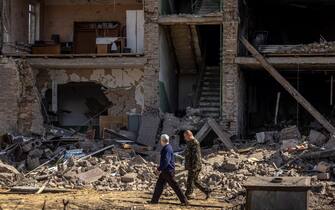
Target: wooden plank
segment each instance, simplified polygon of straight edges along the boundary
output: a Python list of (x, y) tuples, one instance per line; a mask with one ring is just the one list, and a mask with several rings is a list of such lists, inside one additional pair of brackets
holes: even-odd
[(226, 147), (227, 149), (232, 150), (230, 149), (236, 150), (233, 144), (230, 139), (230, 135), (226, 134), (228, 133), (223, 132), (214, 119), (209, 119), (207, 123), (213, 130), (217, 135), (222, 142)]
[(199, 143), (203, 141), (203, 139), (207, 136), (211, 129), (210, 128), (209, 124), (206, 122), (202, 127), (197, 133), (195, 137), (199, 142)]
[(263, 66), (265, 70), (269, 72), (272, 77), (278, 82), (296, 99), (298, 103), (302, 106), (328, 131), (332, 134), (331, 135), (335, 134), (335, 127), (327, 121), (327, 119), (316, 110), (298, 91), (279, 73), (261, 54), (243, 37), (241, 37), (241, 41), (247, 49), (260, 63)]

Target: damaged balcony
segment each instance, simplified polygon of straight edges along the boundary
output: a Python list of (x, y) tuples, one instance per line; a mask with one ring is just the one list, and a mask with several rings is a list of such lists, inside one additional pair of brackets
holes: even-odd
[[(144, 19), (143, 2), (139, 0), (117, 0), (113, 1), (103, 0), (94, 0), (90, 1), (78, 0), (74, 1), (68, 0), (55, 1), (49, 0), (40, 0), (38, 1), (27, 1), (13, 2), (12, 8), (25, 15), (25, 20), (17, 23), (17, 27), (25, 28), (20, 38), (9, 31), (4, 43), (4, 54), (11, 56), (68, 58), (79, 57), (104, 57), (127, 56), (143, 56), (144, 28)], [(16, 22), (15, 18), (12, 14), (7, 14), (11, 25)]]

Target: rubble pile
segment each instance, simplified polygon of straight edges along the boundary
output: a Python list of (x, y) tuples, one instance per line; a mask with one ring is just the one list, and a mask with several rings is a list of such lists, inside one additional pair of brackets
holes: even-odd
[[(156, 168), (159, 160), (159, 149), (158, 138), (161, 133), (166, 133), (170, 135), (172, 145), (176, 152), (176, 178), (183, 190), (185, 190), (187, 174), (183, 166), (182, 150), (186, 146), (180, 143), (181, 130), (198, 130), (197, 137), (200, 143), (205, 142), (206, 148), (202, 148), (203, 160), (203, 167), (199, 177), (212, 188), (217, 195), (229, 200), (240, 200), (244, 198), (245, 190), (243, 186), (250, 176), (259, 176), (272, 177), (285, 176), (292, 177), (307, 176), (312, 177), (314, 193), (327, 199), (334, 199), (335, 191), (333, 182), (335, 175), (335, 156), (334, 139), (321, 129), (312, 128), (307, 136), (302, 135), (297, 126), (288, 126), (282, 129), (259, 132), (255, 136), (255, 140), (246, 141), (231, 138), (214, 119), (203, 119), (200, 110), (188, 108), (186, 116), (179, 118), (171, 114), (166, 114), (157, 118), (157, 115), (149, 115), (144, 119), (154, 121), (159, 125), (146, 124), (142, 129), (156, 128), (157, 132), (148, 134), (139, 132), (139, 136), (143, 134), (141, 141), (147, 144), (141, 144), (133, 132), (122, 130), (104, 129), (104, 139), (96, 140), (89, 134), (81, 134), (75, 131), (52, 127), (42, 136), (36, 135), (26, 136), (9, 134), (5, 140), (1, 142), (0, 161), (0, 187), (14, 189), (27, 188), (44, 190), (92, 188), (101, 191), (124, 191), (128, 190), (153, 191), (157, 176)], [(148, 136), (155, 139), (147, 141), (143, 137)], [(171, 190), (165, 194), (173, 194)], [(218, 137), (213, 139), (213, 133)]]
[(302, 45), (298, 45), (291, 48), (286, 48), (280, 49), (280, 47), (277, 51), (277, 53), (292, 54), (290, 53), (303, 54), (309, 54), (328, 53), (335, 53), (335, 42), (323, 42), (321, 43), (314, 43)]
[(63, 163), (51, 168), (45, 167), (38, 170), (28, 175), (24, 178), (16, 182), (16, 186), (27, 186), (38, 187), (47, 181), (46, 187), (75, 189), (82, 188), (93, 188), (97, 190), (152, 190), (155, 183), (151, 181), (155, 179), (155, 164), (148, 162), (138, 155), (132, 158), (128, 157), (124, 159), (120, 159), (120, 156), (114, 154), (104, 155), (99, 158), (93, 156), (83, 160), (72, 157)]

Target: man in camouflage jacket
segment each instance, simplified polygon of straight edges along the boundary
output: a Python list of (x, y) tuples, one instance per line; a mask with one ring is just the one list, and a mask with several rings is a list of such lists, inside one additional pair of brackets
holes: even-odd
[(199, 174), (202, 168), (201, 157), (200, 143), (195, 138), (192, 132), (188, 130), (184, 132), (184, 137), (187, 143), (187, 147), (185, 151), (185, 169), (188, 170), (187, 187), (185, 194), (188, 199), (191, 199), (190, 195), (191, 196), (193, 192), (195, 186), (199, 189), (204, 193), (206, 194), (206, 199), (208, 199), (211, 191), (209, 188), (199, 181)]

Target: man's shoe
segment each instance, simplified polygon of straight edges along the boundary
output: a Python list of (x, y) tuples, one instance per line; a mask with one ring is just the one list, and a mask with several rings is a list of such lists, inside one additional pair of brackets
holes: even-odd
[(191, 204), (187, 201), (183, 203), (180, 204), (183, 206), (189, 206)]

